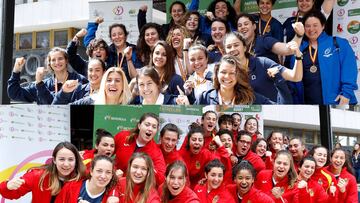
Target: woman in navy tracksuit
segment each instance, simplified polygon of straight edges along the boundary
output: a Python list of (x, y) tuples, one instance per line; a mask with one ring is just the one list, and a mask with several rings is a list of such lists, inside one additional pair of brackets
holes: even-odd
[[(28, 84), (22, 87), (20, 85), (20, 73), (25, 63), (25, 58), (17, 58), (15, 62), (12, 74), (8, 82), (8, 88), (7, 86), (8, 96), (12, 99), (18, 101), (26, 102), (30, 103), (35, 102), (38, 104), (51, 104), (54, 98), (54, 94), (61, 90), (63, 84), (68, 80), (78, 80), (80, 84), (85, 84), (89, 81), (85, 77), (75, 72), (69, 72), (68, 67), (68, 56), (65, 50), (58, 47), (54, 47), (48, 54), (46, 59), (48, 64), (48, 68), (39, 67), (36, 72), (36, 81)], [(51, 77), (44, 79), (45, 74), (50, 70), (54, 74)]]

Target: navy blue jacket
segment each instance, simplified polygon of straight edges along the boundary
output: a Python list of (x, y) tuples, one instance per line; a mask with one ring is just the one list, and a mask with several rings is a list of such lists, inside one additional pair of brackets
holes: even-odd
[[(271, 29), (267, 32), (266, 30), (265, 33), (265, 34), (269, 34), (271, 36), (281, 42), (283, 42), (284, 38), (284, 35), (282, 31), (283, 29), (282, 25), (276, 18), (272, 17), (268, 27)], [(259, 14), (255, 14), (257, 15), (253, 15), (255, 21), (257, 26), (257, 30), (259, 27), (259, 22), (260, 18)], [(267, 22), (262, 20), (261, 21), (261, 36), (262, 34), (263, 33)], [(257, 31), (260, 33), (258, 29)]]
[[(8, 85), (7, 90), (9, 98), (13, 100), (32, 103), (33, 102), (37, 102), (37, 104), (51, 104), (54, 98), (55, 90), (54, 77), (47, 78), (42, 82), (37, 84), (34, 82), (28, 84), (24, 87), (20, 87), (20, 73), (13, 73), (8, 81)], [(77, 73), (72, 72), (72, 73), (68, 72), (68, 80), (79, 80), (79, 83), (85, 84), (89, 81), (85, 77)], [(61, 90), (61, 86), (58, 82), (58, 89)]]
[(263, 35), (261, 36), (257, 35), (255, 39), (255, 43), (251, 49), (253, 50), (249, 50), (251, 54), (257, 56), (257, 57), (261, 56), (266, 57), (276, 62), (277, 63), (279, 63), (279, 60), (278, 55), (277, 55), (272, 52), (272, 48), (275, 43), (279, 42), (278, 40), (274, 38), (269, 35)]
[[(285, 70), (285, 67), (284, 67), (265, 57), (252, 57), (252, 55), (249, 59), (249, 75), (250, 83), (254, 91), (268, 98), (273, 101), (279, 101), (283, 104), (292, 104), (292, 96), (286, 81), (281, 75), (281, 72)], [(274, 78), (269, 77), (267, 73), (267, 69), (274, 67), (278, 67), (280, 73), (276, 74)]]
[[(211, 89), (201, 95), (200, 98), (197, 98), (194, 104), (195, 105), (217, 105), (221, 104), (219, 102), (218, 91), (214, 89)], [(255, 98), (254, 102), (251, 104), (275, 104), (275, 102), (274, 102), (260, 94), (254, 92)], [(241, 104), (237, 104), (235, 105), (239, 105)]]
[[(176, 95), (164, 94), (164, 100), (163, 104), (166, 105), (175, 105), (177, 104), (176, 101), (177, 96)], [(130, 104), (138, 105), (142, 105), (142, 102), (143, 100), (141, 96), (137, 96)]]
[(66, 93), (61, 90), (56, 94), (52, 103), (53, 104), (68, 104), (81, 99), (87, 96), (89, 96), (90, 90), (90, 85), (88, 82), (87, 84), (79, 85), (78, 86), (73, 92)]
[(165, 91), (164, 94), (175, 95), (179, 95), (179, 91), (177, 90), (177, 86), (179, 86), (182, 90), (183, 91), (184, 91), (183, 84), (184, 86), (184, 82), (180, 75), (174, 74), (170, 81), (167, 85), (168, 86)]

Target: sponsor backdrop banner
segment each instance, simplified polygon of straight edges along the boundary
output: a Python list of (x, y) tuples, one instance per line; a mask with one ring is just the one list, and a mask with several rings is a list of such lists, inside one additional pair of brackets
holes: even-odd
[[(51, 157), (53, 148), (60, 142), (65, 141), (70, 141), (70, 106), (56, 106), (34, 105), (7, 105), (9, 106), (1, 105), (0, 110), (0, 182), (23, 175), (30, 167), (42, 165)], [(11, 200), (6, 200), (0, 196), (0, 203), (6, 203), (14, 202), (19, 203), (26, 203), (31, 202), (31, 195), (30, 193), (18, 200), (10, 201)]]
[[(188, 126), (193, 122), (201, 123), (201, 117), (203, 113), (208, 110), (213, 110), (219, 113), (217, 115), (226, 114), (230, 114), (234, 112), (238, 112), (243, 116), (242, 127), (247, 117), (255, 117), (258, 119), (260, 128), (259, 131), (263, 134), (263, 124), (262, 107), (254, 105), (252, 106), (233, 106), (229, 107), (225, 106), (183, 106), (182, 105), (176, 106), (165, 106), (151, 105), (145, 106), (95, 106), (94, 117), (94, 132), (99, 128), (104, 128), (114, 135), (123, 130), (128, 130), (134, 128), (139, 120), (142, 114), (147, 112), (151, 112), (159, 115), (160, 121), (160, 129), (168, 123), (176, 124), (180, 130), (180, 140), (177, 146), (179, 148), (182, 144), (185, 137), (188, 131)], [(158, 135), (154, 138), (158, 142), (159, 139)], [(94, 139), (95, 141), (96, 136), (94, 133)]]
[(356, 0), (337, 0), (334, 8), (333, 17), (334, 15), (333, 24), (333, 34), (347, 39), (352, 47), (357, 57), (357, 65), (360, 70), (360, 41), (359, 43), (360, 37), (360, 1)]
[[(147, 5), (148, 9), (147, 13), (152, 13), (152, 1), (146, 0), (99, 0), (89, 0), (89, 21), (93, 23), (98, 16), (104, 18), (104, 22), (100, 24), (96, 33), (96, 36), (104, 39), (109, 44), (111, 44), (109, 37), (108, 28), (111, 24), (116, 23), (120, 23), (125, 25), (129, 34), (127, 40), (129, 43), (136, 44), (139, 34), (137, 22), (137, 17), (138, 11), (141, 5)], [(152, 22), (152, 15), (147, 15), (147, 22)]]

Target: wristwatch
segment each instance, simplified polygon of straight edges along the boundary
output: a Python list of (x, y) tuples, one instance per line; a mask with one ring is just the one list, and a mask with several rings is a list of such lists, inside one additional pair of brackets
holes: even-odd
[(298, 60), (303, 60), (303, 54), (299, 55), (301, 56), (296, 56), (295, 54), (295, 59)]

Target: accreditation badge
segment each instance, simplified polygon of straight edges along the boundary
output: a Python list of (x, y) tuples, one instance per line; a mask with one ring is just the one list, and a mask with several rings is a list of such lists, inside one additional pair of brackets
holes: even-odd
[(196, 167), (196, 169), (200, 169), (201, 167), (201, 165), (199, 161), (196, 161), (195, 165)]
[(316, 73), (318, 68), (316, 67), (318, 66), (312, 65), (310, 68), (310, 72), (312, 73)]

